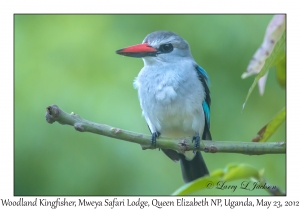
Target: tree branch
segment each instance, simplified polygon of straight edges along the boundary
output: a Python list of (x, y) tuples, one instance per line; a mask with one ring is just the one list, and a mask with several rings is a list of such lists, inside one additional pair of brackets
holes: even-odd
[[(65, 124), (73, 126), (77, 131), (84, 132), (89, 132), (139, 144), (141, 145), (143, 149), (154, 149), (151, 145), (151, 136), (124, 130), (107, 125), (94, 123), (87, 120), (83, 119), (78, 115), (73, 113), (69, 114), (60, 109), (57, 105), (51, 105), (46, 108), (46, 121), (51, 124), (56, 121), (61, 124)], [(201, 140), (199, 150), (204, 151), (210, 153), (237, 153), (251, 155), (274, 154), (286, 154), (286, 146), (285, 142), (267, 142), (262, 143), (254, 142), (241, 142), (223, 141), (219, 141)], [(194, 150), (194, 145), (192, 142), (192, 137), (188, 137), (179, 139), (172, 139), (161, 137), (157, 139), (156, 146), (158, 148), (175, 150), (179, 152), (184, 153), (184, 151)]]

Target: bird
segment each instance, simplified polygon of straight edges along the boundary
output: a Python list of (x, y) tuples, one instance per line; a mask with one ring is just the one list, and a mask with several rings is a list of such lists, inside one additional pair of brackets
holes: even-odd
[(209, 87), (210, 81), (207, 73), (202, 67), (197, 64), (192, 55), (188, 42), (176, 33), (169, 31), (156, 31), (147, 35), (144, 39), (141, 44), (134, 45), (117, 50), (116, 54), (137, 58), (143, 58), (144, 66), (134, 80), (134, 86), (138, 92), (138, 96), (143, 115), (148, 125), (148, 127), (152, 135), (151, 140), (152, 145), (155, 147), (156, 141), (160, 136), (178, 139), (189, 136), (193, 136), (194, 147), (194, 151), (187, 151), (183, 154), (171, 149), (161, 149), (172, 161), (180, 162), (183, 179), (186, 184), (204, 176), (209, 175), (208, 169), (201, 153), (198, 149), (200, 146), (200, 140), (211, 140), (210, 125), (210, 110), (211, 100)]

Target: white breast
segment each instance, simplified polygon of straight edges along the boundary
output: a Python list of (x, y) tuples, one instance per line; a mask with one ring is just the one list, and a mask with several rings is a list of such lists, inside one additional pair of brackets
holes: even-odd
[(161, 66), (160, 68), (154, 68), (150, 66), (143, 68), (136, 79), (134, 85), (138, 90), (140, 104), (143, 111), (143, 114), (152, 132), (158, 131), (163, 136), (174, 138), (178, 138), (186, 136), (193, 136), (197, 132), (202, 136), (205, 120), (202, 104), (205, 97), (204, 89), (198, 77), (193, 65), (187, 65), (182, 66), (174, 65)]

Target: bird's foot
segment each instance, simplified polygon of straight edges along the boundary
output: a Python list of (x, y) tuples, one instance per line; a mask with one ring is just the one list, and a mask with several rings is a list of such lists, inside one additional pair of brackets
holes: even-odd
[(200, 138), (199, 133), (196, 133), (195, 137), (194, 135), (193, 138), (192, 142), (194, 142), (194, 148), (193, 153), (195, 154), (198, 150), (200, 146)]
[(153, 132), (152, 134), (151, 143), (154, 148), (156, 148), (156, 140), (160, 135), (160, 133), (158, 132)]

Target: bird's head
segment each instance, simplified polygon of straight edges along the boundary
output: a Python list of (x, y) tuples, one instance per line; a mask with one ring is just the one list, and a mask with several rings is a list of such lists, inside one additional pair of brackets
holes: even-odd
[(182, 38), (178, 35), (172, 32), (166, 31), (157, 31), (147, 35), (141, 44), (136, 45), (124, 48), (116, 51), (116, 53), (122, 55), (131, 57), (142, 58), (146, 64), (160, 62), (175, 62), (179, 59), (181, 59), (185, 57), (190, 58), (192, 57), (190, 51), (188, 43)]

